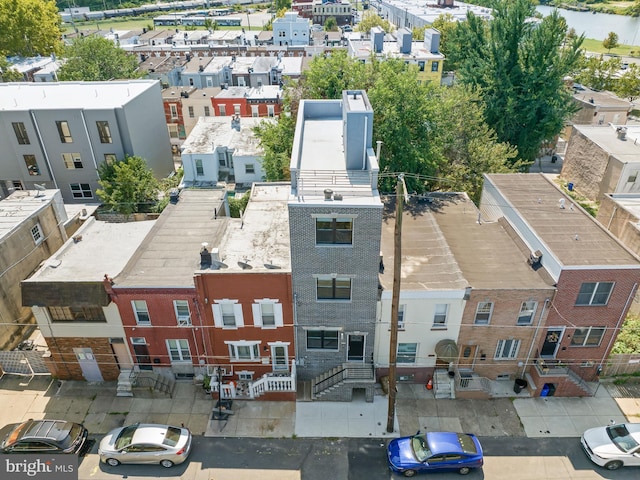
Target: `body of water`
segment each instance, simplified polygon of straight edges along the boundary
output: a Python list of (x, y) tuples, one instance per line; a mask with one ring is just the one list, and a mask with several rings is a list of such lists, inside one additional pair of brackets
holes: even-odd
[[(584, 33), (586, 38), (600, 40), (604, 40), (610, 32), (618, 33), (619, 43), (631, 45), (640, 44), (640, 17), (633, 17), (600, 13), (584, 12), (558, 9), (559, 13), (566, 19), (569, 28), (574, 28), (578, 35)], [(555, 8), (547, 6), (537, 6), (536, 10), (545, 16), (549, 15)]]

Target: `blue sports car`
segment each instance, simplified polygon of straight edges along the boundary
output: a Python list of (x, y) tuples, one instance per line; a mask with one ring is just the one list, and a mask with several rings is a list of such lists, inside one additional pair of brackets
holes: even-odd
[(468, 474), (472, 468), (481, 468), (483, 464), (483, 451), (478, 439), (475, 435), (450, 432), (429, 432), (425, 434), (418, 432), (415, 436), (397, 438), (390, 442), (387, 449), (389, 468), (396, 473), (400, 473), (407, 477), (413, 477), (416, 473), (431, 472), (456, 471), (461, 474)]

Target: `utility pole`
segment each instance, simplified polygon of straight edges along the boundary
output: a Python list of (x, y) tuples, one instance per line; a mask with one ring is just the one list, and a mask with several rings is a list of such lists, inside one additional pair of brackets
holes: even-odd
[(396, 372), (397, 350), (398, 322), (399, 302), (401, 279), (401, 237), (404, 190), (404, 182), (403, 175), (399, 174), (396, 187), (396, 217), (394, 233), (394, 271), (390, 327), (391, 325), (389, 352), (389, 394), (388, 407), (387, 432), (391, 434), (394, 430), (395, 407), (396, 397)]

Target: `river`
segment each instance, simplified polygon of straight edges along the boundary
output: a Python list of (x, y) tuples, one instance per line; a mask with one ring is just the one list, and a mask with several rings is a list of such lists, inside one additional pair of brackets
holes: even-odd
[[(590, 39), (603, 40), (608, 36), (609, 32), (616, 32), (619, 38), (618, 42), (622, 44), (633, 45), (640, 42), (640, 17), (633, 17), (600, 13), (584, 12), (559, 9), (559, 13), (566, 19), (569, 28), (574, 28), (578, 34), (585, 33), (585, 37)], [(536, 10), (546, 16), (550, 14), (554, 8), (547, 6), (536, 6)]]

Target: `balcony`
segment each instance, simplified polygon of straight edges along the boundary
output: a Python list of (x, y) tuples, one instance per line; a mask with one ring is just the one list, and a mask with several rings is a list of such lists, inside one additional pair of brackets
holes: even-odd
[(544, 377), (549, 377), (569, 374), (569, 367), (561, 361), (554, 359), (543, 359), (539, 358), (534, 361), (535, 367), (539, 376)]

